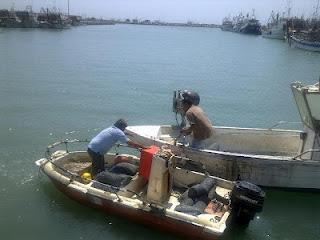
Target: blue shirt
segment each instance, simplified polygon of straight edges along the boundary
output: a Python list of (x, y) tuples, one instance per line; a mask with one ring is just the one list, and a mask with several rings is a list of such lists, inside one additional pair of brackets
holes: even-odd
[(127, 136), (125, 135), (123, 131), (118, 128), (114, 126), (109, 127), (103, 130), (91, 140), (88, 146), (91, 150), (102, 155), (106, 154), (118, 141), (122, 143), (127, 143), (129, 140)]

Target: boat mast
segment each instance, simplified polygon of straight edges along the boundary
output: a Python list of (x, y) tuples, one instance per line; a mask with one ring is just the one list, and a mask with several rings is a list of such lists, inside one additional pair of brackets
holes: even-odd
[(291, 11), (291, 0), (288, 0), (287, 3), (287, 18), (290, 19)]
[(317, 1), (317, 6), (315, 8), (314, 17), (313, 15), (314, 19), (316, 19), (317, 21), (318, 17), (319, 5), (320, 0)]

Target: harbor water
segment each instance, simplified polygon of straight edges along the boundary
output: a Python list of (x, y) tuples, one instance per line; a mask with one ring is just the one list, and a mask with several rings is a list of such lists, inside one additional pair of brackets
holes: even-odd
[[(38, 173), (34, 161), (43, 157), (46, 146), (56, 141), (64, 139), (90, 139), (101, 129), (110, 125), (120, 117), (126, 118), (130, 125), (165, 124), (175, 124), (175, 117), (171, 110), (173, 89), (194, 89), (201, 95), (201, 105), (215, 125), (247, 127), (270, 127), (280, 121), (291, 122), (280, 126), (284, 128), (301, 128), (299, 115), (290, 88), (290, 83), (297, 81), (312, 84), (318, 81), (320, 73), (320, 54), (290, 48), (285, 42), (263, 38), (259, 36), (249, 36), (208, 28), (168, 27), (126, 25), (77, 27), (65, 30), (19, 29), (0, 29), (0, 227), (1, 239), (11, 240), (30, 239), (70, 239), (75, 240), (96, 239), (126, 240), (139, 239), (181, 239), (174, 236), (83, 206), (69, 199), (59, 192), (44, 175)], [(263, 212), (258, 214), (247, 228), (238, 228), (227, 232), (221, 239), (252, 239), (311, 240), (320, 238), (320, 193), (313, 193), (266, 189), (266, 199)]]

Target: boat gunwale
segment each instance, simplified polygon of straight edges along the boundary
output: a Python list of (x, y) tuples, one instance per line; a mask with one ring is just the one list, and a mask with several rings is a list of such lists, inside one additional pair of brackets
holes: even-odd
[[(240, 157), (252, 159), (257, 159), (281, 161), (290, 161), (307, 163), (309, 162), (316, 163), (320, 161), (307, 159), (303, 159), (295, 158), (299, 155), (298, 153), (294, 156), (273, 155), (261, 154), (249, 154), (237, 152), (223, 151), (207, 149), (193, 149), (188, 147), (182, 146), (184, 145), (178, 142), (176, 146), (185, 151), (198, 152), (210, 154), (221, 155), (225, 156)], [(173, 129), (177, 126), (171, 125), (137, 125), (135, 126), (128, 126), (127, 130), (131, 134), (155, 141), (163, 144), (164, 145), (168, 145), (168, 142), (155, 136), (149, 136), (146, 134), (141, 134), (133, 130), (138, 128), (149, 127), (158, 127), (160, 132), (162, 128), (171, 128)], [(270, 132), (270, 134), (275, 133), (292, 133), (296, 135), (299, 135), (305, 132), (303, 130), (281, 129), (276, 129), (254, 128), (248, 128), (230, 127), (218, 126), (214, 128), (221, 129), (225, 129), (230, 130), (228, 129), (234, 130), (233, 129), (242, 131), (243, 130), (249, 130), (261, 132)]]

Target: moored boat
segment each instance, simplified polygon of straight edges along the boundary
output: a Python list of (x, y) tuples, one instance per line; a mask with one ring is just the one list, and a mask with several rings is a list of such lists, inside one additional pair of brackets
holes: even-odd
[(61, 13), (54, 9), (50, 11), (49, 9), (43, 9), (42, 7), (41, 12), (37, 17), (38, 25), (39, 28), (61, 29), (66, 29), (71, 27), (70, 22), (68, 18)]
[(261, 26), (258, 20), (253, 17), (251, 18), (246, 19), (244, 23), (241, 27), (239, 31), (240, 31), (240, 33), (256, 35), (261, 35)]
[(301, 38), (299, 38), (298, 36), (292, 35), (289, 40), (289, 44), (293, 47), (294, 47), (305, 50), (309, 51), (320, 52), (320, 41), (311, 41)]
[[(319, 134), (320, 130), (320, 99), (319, 84), (304, 86), (300, 83), (293, 83), (291, 86), (301, 118), (304, 125), (304, 130), (297, 130), (249, 128), (223, 127), (215, 127), (215, 134), (206, 141), (206, 148), (199, 150), (188, 147), (191, 141), (189, 137), (181, 138), (180, 131), (180, 126), (161, 125), (149, 126), (130, 126), (126, 129), (133, 139), (147, 144), (168, 145), (175, 153), (201, 163), (210, 174), (230, 180), (235, 180), (239, 179), (249, 181), (261, 186), (313, 190), (320, 190), (320, 183), (314, 180), (320, 178), (320, 138)], [(174, 112), (180, 113), (179, 106), (181, 98), (181, 92), (177, 92), (174, 98)]]
[(262, 36), (265, 38), (275, 39), (284, 40), (285, 38), (285, 32), (287, 19), (283, 17), (280, 17), (279, 13), (278, 13), (275, 15), (272, 11), (270, 18), (266, 27), (262, 32)]
[(242, 13), (232, 18), (228, 17), (224, 18), (221, 26), (221, 30), (225, 31), (229, 31), (246, 34), (257, 35), (261, 35), (261, 26), (260, 22), (256, 18), (253, 10), (253, 12), (250, 16), (248, 13), (245, 17)]
[(233, 27), (234, 27), (233, 21), (229, 18), (225, 17), (227, 18), (224, 18), (221, 26), (221, 30), (226, 31), (233, 31)]
[[(58, 189), (72, 199), (84, 204), (100, 209), (108, 213), (116, 215), (163, 230), (186, 236), (192, 239), (216, 239), (223, 234), (229, 224), (238, 223), (246, 225), (253, 219), (256, 213), (262, 210), (265, 194), (260, 188), (247, 182), (234, 182), (177, 167), (178, 161), (185, 161), (180, 157), (175, 156), (165, 149), (160, 149), (154, 146), (141, 152), (141, 158), (133, 155), (113, 154), (105, 154), (106, 165), (108, 170), (97, 176), (96, 180), (92, 180), (88, 177), (91, 166), (91, 161), (86, 151), (68, 151), (69, 141), (64, 141), (48, 146), (47, 157), (39, 160), (36, 163)], [(50, 151), (61, 145), (67, 147), (67, 151)], [(124, 164), (130, 164), (130, 168), (125, 169)]]

